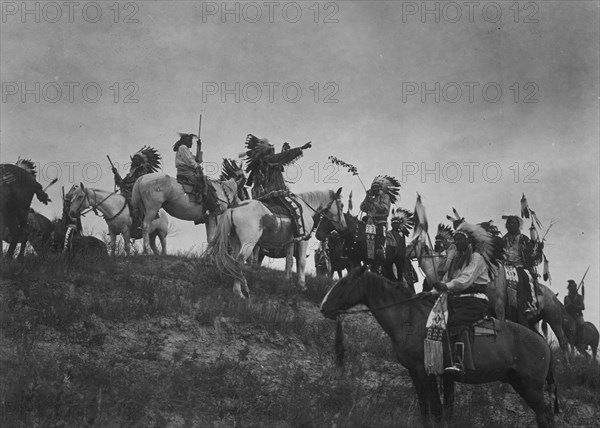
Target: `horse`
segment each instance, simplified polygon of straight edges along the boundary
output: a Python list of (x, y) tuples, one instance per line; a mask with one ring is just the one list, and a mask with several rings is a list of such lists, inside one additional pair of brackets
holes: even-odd
[(85, 236), (81, 234), (79, 219), (73, 220), (68, 216), (68, 205), (63, 213), (62, 218), (57, 218), (52, 221), (53, 230), (51, 236), (51, 247), (54, 252), (61, 253), (70, 261), (77, 259), (81, 259), (85, 261), (96, 261), (108, 258), (108, 252), (107, 245), (101, 240), (93, 236)]
[(17, 258), (22, 259), (24, 255), (27, 241), (29, 237), (28, 223), (29, 211), (34, 194), (44, 204), (50, 202), (41, 185), (35, 180), (35, 176), (30, 172), (16, 165), (10, 164), (0, 164), (0, 232), (2, 239), (7, 241), (9, 245), (6, 255), (6, 260), (12, 260), (17, 244), (22, 244)]
[[(580, 343), (575, 343), (576, 335), (576, 321), (566, 310), (561, 303), (562, 308), (563, 324), (563, 329), (569, 344), (571, 346), (571, 350), (577, 349), (581, 354), (590, 357), (587, 352), (588, 346), (590, 347), (593, 355), (593, 359), (596, 360), (598, 347), (600, 338), (600, 335), (596, 327), (590, 322), (585, 322), (583, 326)], [(542, 326), (543, 333), (547, 336), (547, 324), (543, 321)]]
[[(86, 188), (81, 182), (79, 186), (73, 186), (66, 196), (66, 200), (70, 201), (69, 206), (69, 216), (73, 219), (81, 215), (83, 210), (88, 209), (101, 212), (108, 226), (108, 230), (111, 240), (111, 255), (115, 257), (117, 235), (122, 234), (124, 239), (124, 249), (128, 256), (130, 252), (131, 232), (132, 221), (127, 200), (121, 195), (117, 193), (98, 189)], [(156, 211), (149, 222), (148, 231), (151, 236), (150, 245), (154, 254), (158, 256), (159, 252), (155, 243), (156, 236), (158, 236), (161, 243), (161, 255), (166, 255), (166, 237), (168, 233), (168, 217), (164, 211), (160, 211), (156, 219)]]
[[(30, 208), (27, 219), (28, 231), (27, 241), (31, 244), (38, 256), (46, 256), (50, 249), (50, 240), (53, 228), (51, 221), (40, 213)], [(8, 243), (12, 242), (12, 238), (9, 231), (5, 230), (4, 236), (3, 240)], [(25, 245), (21, 243), (21, 248), (25, 249)]]
[[(363, 263), (369, 263), (367, 244), (366, 223), (345, 212), (344, 217), (348, 226), (347, 230), (340, 234), (344, 244), (344, 250), (349, 262), (349, 266), (359, 266)], [(405, 253), (405, 248), (395, 248), (393, 252), (388, 249), (393, 247), (387, 247), (385, 260), (383, 268), (383, 273), (385, 277), (391, 280), (400, 280), (394, 275), (393, 266), (405, 266), (406, 259), (404, 255)], [(328, 219), (324, 218), (317, 227), (316, 238), (321, 241), (327, 237), (334, 230), (334, 226)], [(401, 277), (404, 270), (399, 270), (398, 273)]]
[[(426, 321), (434, 303), (432, 299), (425, 299), (413, 293), (405, 283), (393, 282), (370, 272), (363, 266), (355, 268), (328, 291), (320, 306), (320, 311), (326, 318), (334, 319), (356, 305), (365, 305), (390, 338), (398, 361), (408, 370), (417, 394), (423, 423), (428, 426), (432, 415), (436, 424), (440, 423), (443, 415), (451, 417), (454, 398), (454, 382), (477, 384), (498, 381), (509, 383), (535, 413), (538, 427), (552, 427), (554, 416), (544, 401), (544, 384), (554, 385), (551, 348), (540, 335), (516, 323), (498, 321), (499, 329), (493, 341), (484, 336), (475, 336), (472, 355), (475, 370), (466, 369), (463, 375), (443, 374), (444, 388), (444, 412), (442, 409), (435, 376), (427, 374), (424, 362), (424, 341), (426, 337)], [(555, 385), (554, 412), (559, 412)], [(341, 343), (339, 336), (335, 341)]]
[[(348, 271), (356, 265), (347, 257), (345, 247), (344, 241), (338, 233), (331, 232), (326, 238), (327, 245), (326, 248), (321, 248), (315, 252), (315, 266), (320, 268), (316, 270), (318, 274), (327, 275), (332, 278), (334, 273), (338, 273), (338, 278), (342, 278), (344, 270)], [(327, 254), (324, 253), (326, 250)]]
[[(290, 248), (297, 244), (299, 253), (297, 270), (298, 276), (298, 285), (301, 290), (305, 290), (305, 270), (308, 241), (304, 239), (295, 242), (292, 222), (290, 218), (284, 215), (272, 213), (263, 203), (256, 200), (242, 201), (238, 206), (228, 209), (219, 217), (215, 236), (208, 246), (205, 256), (211, 259), (219, 270), (234, 278), (233, 292), (239, 297), (245, 298), (241, 286), (243, 285), (244, 291), (249, 294), (248, 288), (242, 269), (242, 265), (251, 255), (255, 246), (258, 245), (269, 248), (284, 247)], [(312, 231), (315, 224), (315, 217), (330, 218), (340, 231), (345, 230), (346, 225), (342, 211), (342, 204), (340, 200), (341, 187), (337, 192), (331, 191), (317, 191), (301, 193), (294, 196), (302, 208), (302, 217), (306, 231)], [(286, 262), (286, 279), (292, 280), (291, 265)], [(231, 248), (233, 256), (229, 253)]]
[(161, 207), (170, 215), (181, 220), (193, 221), (197, 224), (206, 223), (207, 238), (210, 243), (215, 232), (217, 221), (217, 216), (228, 208), (234, 206), (239, 203), (237, 182), (233, 179), (229, 179), (223, 182), (207, 179), (208, 185), (212, 187), (217, 199), (217, 210), (209, 213), (207, 219), (205, 215), (207, 210), (204, 205), (193, 202), (185, 192), (183, 187), (175, 178), (163, 173), (150, 173), (139, 178), (134, 185), (132, 192), (132, 205), (143, 213), (143, 225), (144, 249), (146, 247), (151, 229), (150, 221), (154, 217)]
[[(489, 300), (490, 314), (495, 316), (502, 321), (507, 319), (525, 326), (536, 331), (536, 324), (540, 321), (544, 321), (549, 324), (558, 340), (560, 347), (566, 355), (568, 348), (567, 340), (563, 328), (561, 304), (554, 293), (546, 286), (540, 283), (537, 295), (539, 306), (538, 314), (534, 317), (528, 319), (515, 311), (508, 310), (508, 298), (506, 274), (503, 262), (499, 267), (493, 270), (493, 278), (486, 288), (486, 294)], [(438, 278), (437, 268), (440, 264), (442, 257), (423, 244), (419, 239), (415, 239), (407, 248), (407, 257), (416, 258), (427, 280), (427, 284), (431, 285), (443, 278)], [(428, 287), (424, 286), (426, 292)]]

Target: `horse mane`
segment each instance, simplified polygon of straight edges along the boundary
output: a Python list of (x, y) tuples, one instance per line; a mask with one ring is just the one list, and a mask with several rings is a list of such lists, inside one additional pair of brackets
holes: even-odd
[(385, 290), (392, 293), (397, 294), (402, 298), (405, 299), (413, 297), (415, 295), (405, 283), (391, 281), (384, 277), (380, 275), (370, 272), (365, 272), (363, 275), (367, 281), (369, 289), (374, 289), (374, 285), (381, 287)]
[(335, 198), (335, 192), (331, 190), (317, 190), (313, 191), (300, 193), (297, 195), (308, 205), (313, 208), (320, 206), (324, 203), (327, 203)]

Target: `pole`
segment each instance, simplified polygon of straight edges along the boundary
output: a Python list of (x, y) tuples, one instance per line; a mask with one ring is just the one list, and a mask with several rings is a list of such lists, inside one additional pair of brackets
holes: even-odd
[(589, 265), (582, 278), (577, 288), (577, 290), (578, 292), (583, 283), (584, 279), (588, 272), (590, 267), (592, 266), (590, 265)]
[(202, 114), (200, 114), (199, 117), (199, 125), (197, 137), (198, 138), (197, 143), (196, 161), (199, 163), (203, 163), (203, 154), (201, 148), (201, 132), (202, 118)]

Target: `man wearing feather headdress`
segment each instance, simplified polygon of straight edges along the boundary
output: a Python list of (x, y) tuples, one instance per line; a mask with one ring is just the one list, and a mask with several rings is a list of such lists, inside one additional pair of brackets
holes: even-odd
[[(526, 298), (526, 305), (525, 314), (534, 314), (538, 311), (535, 305), (536, 300), (535, 295), (535, 285), (537, 282), (536, 262), (541, 256), (543, 248), (543, 242), (538, 243), (533, 241), (527, 236), (521, 233), (522, 221), (518, 216), (510, 215), (501, 217), (506, 220), (506, 225), (507, 232), (502, 238), (506, 252), (505, 264), (516, 268), (520, 278), (519, 284), (527, 289), (523, 290)], [(529, 272), (532, 280), (530, 281), (525, 269)]]
[(367, 214), (367, 224), (371, 224), (375, 226), (375, 259), (372, 268), (380, 274), (385, 261), (385, 248), (387, 224), (390, 211), (391, 204), (396, 203), (399, 191), (400, 183), (393, 177), (385, 175), (379, 175), (373, 181), (370, 188), (367, 192), (365, 198), (361, 204), (360, 209)]
[[(411, 263), (406, 257), (406, 238), (414, 224), (413, 213), (408, 210), (402, 208), (392, 209), (391, 230), (387, 232), (385, 246), (386, 261), (385, 265), (387, 271), (385, 275), (388, 279), (402, 281), (403, 278), (410, 284), (414, 284), (418, 278)], [(396, 266), (397, 278), (394, 274), (392, 266)]]
[(450, 265), (456, 254), (456, 246), (454, 243), (454, 235), (453, 231), (450, 227), (440, 223), (438, 226), (437, 232), (435, 238), (435, 252), (442, 257), (439, 264), (437, 273), (439, 278), (443, 278), (450, 266)]
[(157, 172), (160, 167), (161, 156), (155, 148), (144, 146), (130, 158), (131, 161), (129, 173), (123, 178), (119, 174), (117, 169), (113, 165), (112, 170), (114, 177), (115, 185), (120, 188), (120, 193), (126, 200), (128, 204), (132, 219), (132, 237), (141, 236), (141, 220), (139, 210), (133, 208), (131, 204), (132, 192), (135, 182), (143, 175), (153, 172)]
[[(486, 315), (489, 303), (486, 294), (486, 288), (492, 276), (492, 268), (497, 266), (502, 257), (502, 243), (499, 237), (495, 236), (480, 225), (474, 225), (464, 222), (457, 228), (454, 237), (454, 243), (456, 247), (456, 255), (451, 262), (448, 270), (442, 281), (435, 282), (433, 294), (448, 292), (448, 332), (450, 337), (461, 331), (463, 327), (468, 326), (482, 319)], [(462, 366), (457, 368), (462, 371)]]
[(269, 201), (284, 207), (289, 213), (296, 230), (296, 238), (302, 237), (311, 231), (305, 231), (301, 220), (302, 216), (300, 205), (296, 203), (287, 186), (284, 176), (284, 167), (293, 163), (302, 156), (304, 150), (312, 147), (311, 141), (297, 148), (290, 148), (288, 143), (283, 145), (281, 153), (276, 153), (273, 145), (266, 139), (260, 139), (249, 133), (245, 143), (247, 151), (245, 152), (247, 165), (246, 170), (249, 174), (247, 185), (252, 187), (252, 197), (260, 201)]

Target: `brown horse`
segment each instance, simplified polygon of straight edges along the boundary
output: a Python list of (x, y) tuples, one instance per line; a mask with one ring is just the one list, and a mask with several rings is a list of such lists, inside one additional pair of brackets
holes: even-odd
[[(30, 209), (27, 219), (28, 231), (27, 240), (34, 249), (38, 256), (47, 256), (51, 246), (50, 244), (53, 227), (51, 221), (41, 214), (30, 208)], [(9, 243), (13, 240), (8, 230), (5, 230), (4, 239), (5, 242)], [(21, 249), (25, 251), (25, 245), (21, 243)]]
[(2, 239), (6, 239), (9, 245), (6, 255), (6, 260), (12, 260), (17, 244), (20, 242), (21, 246), (18, 258), (23, 259), (27, 241), (29, 237), (28, 220), (30, 206), (34, 195), (43, 203), (47, 204), (50, 200), (40, 184), (36, 180), (34, 174), (16, 165), (10, 164), (0, 164), (0, 232)]
[[(563, 322), (563, 329), (571, 349), (577, 349), (582, 355), (590, 357), (587, 351), (590, 346), (595, 361), (596, 359), (600, 339), (600, 335), (596, 327), (590, 322), (585, 322), (582, 331), (582, 336), (579, 343), (576, 343), (576, 320), (565, 310), (563, 305), (561, 304), (562, 308)], [(547, 327), (546, 323), (542, 323), (542, 329), (545, 335), (547, 334)]]
[[(543, 321), (549, 324), (558, 340), (560, 348), (567, 354), (568, 350), (567, 338), (563, 330), (561, 303), (553, 292), (543, 284), (539, 283), (537, 293), (539, 305), (538, 315), (528, 319), (524, 314), (510, 308), (508, 304), (507, 284), (504, 266), (502, 262), (495, 272), (494, 277), (487, 287), (486, 294), (489, 300), (491, 315), (495, 316), (502, 321), (506, 319), (528, 327), (537, 332), (536, 326), (539, 321)], [(417, 258), (420, 267), (426, 276), (428, 285), (442, 279), (437, 277), (437, 268), (440, 263), (441, 257), (417, 239), (407, 246), (407, 257)]]
[[(412, 293), (408, 286), (387, 280), (379, 276), (365, 271), (361, 266), (336, 283), (326, 295), (321, 305), (321, 311), (327, 318), (334, 319), (341, 313), (359, 304), (365, 304), (390, 338), (398, 360), (409, 371), (418, 397), (423, 423), (429, 426), (432, 415), (437, 423), (441, 423), (442, 409), (435, 376), (427, 375), (424, 363), (424, 341), (426, 334), (425, 324), (434, 302)], [(477, 384), (498, 381), (510, 383), (516, 391), (535, 412), (539, 427), (552, 427), (554, 423), (553, 414), (544, 401), (544, 385), (553, 383), (551, 348), (540, 335), (516, 323), (499, 321), (499, 331), (493, 341), (484, 336), (476, 336), (472, 349), (475, 370), (467, 369), (463, 375), (456, 379), (444, 374), (444, 396), (447, 416), (451, 416), (454, 397), (454, 380), (464, 383)], [(555, 412), (558, 412), (558, 403), (555, 396)]]

